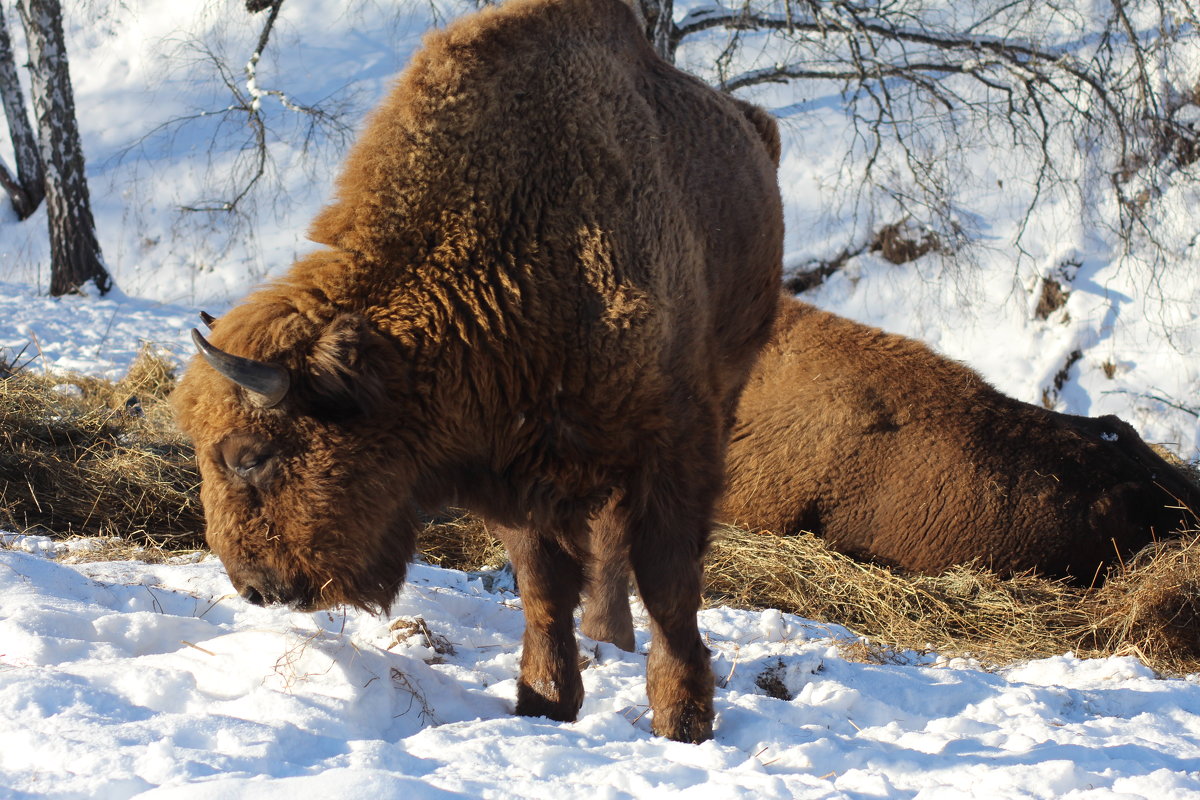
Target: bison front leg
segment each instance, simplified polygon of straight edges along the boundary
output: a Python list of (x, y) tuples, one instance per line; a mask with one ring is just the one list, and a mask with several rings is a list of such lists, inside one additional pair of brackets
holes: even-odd
[(525, 716), (542, 716), (561, 721), (574, 721), (583, 700), (583, 686), (579, 671), (578, 650), (574, 634), (573, 610), (578, 603), (584, 578), (580, 559), (567, 552), (558, 541), (529, 532), (506, 538), (520, 588), (526, 622), (515, 713)]
[(664, 513), (648, 516), (632, 525), (631, 560), (640, 594), (651, 620), (652, 638), (647, 668), (647, 692), (653, 713), (652, 728), (656, 734), (678, 741), (698, 743), (712, 738), (714, 713), (713, 702), (714, 682), (709, 653), (701, 640), (696, 619), (701, 600), (701, 559), (708, 532), (708, 521), (698, 519), (681, 508), (668, 510), (659, 505)]

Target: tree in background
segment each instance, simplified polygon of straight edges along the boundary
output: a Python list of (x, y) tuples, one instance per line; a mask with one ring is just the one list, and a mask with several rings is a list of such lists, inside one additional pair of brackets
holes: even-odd
[[(365, 112), (359, 90), (350, 85), (323, 88), (314, 103), (299, 98), (315, 91), (310, 83), (279, 68), (279, 54), (298, 45), (296, 36), (281, 35), (276, 23), (289, 6), (282, 0), (210, 0), (204, 11), (220, 22), (204, 27), (200, 34), (182, 30), (157, 51), (167, 72), (179, 73), (196, 86), (197, 96), (206, 98), (187, 113), (161, 120), (117, 153), (116, 162), (139, 162), (172, 150), (174, 139), (186, 130), (184, 137), (208, 142), (194, 147), (197, 185), (178, 201), (168, 237), (177, 242), (187, 239), (187, 256), (198, 274), (229, 258), (245, 258), (254, 277), (262, 279), (256, 241), (261, 223), (273, 214), (283, 216), (294, 205), (301, 175), (312, 186), (327, 180), (326, 165), (340, 161), (353, 135), (353, 122)], [(354, 15), (356, 8), (376, 6), (369, 0), (344, 3), (341, 13)], [(395, 3), (398, 16), (405, 2)], [(308, 13), (298, 5), (295, 14)]]
[[(1020, 171), (1033, 175), (1025, 218), (1027, 224), (1036, 205), (1055, 192), (1114, 199), (1115, 218), (1102, 223), (1116, 226), (1125, 244), (1145, 239), (1155, 246), (1155, 200), (1171, 180), (1195, 180), (1193, 164), (1200, 159), (1200, 97), (1188, 68), (1194, 57), (1199, 19), (1193, 5), (1183, 0), (1110, 0), (1096, 4), (990, 0), (894, 0), (884, 3), (855, 0), (743, 0), (697, 4), (676, 21), (673, 0), (630, 0), (643, 19), (647, 35), (664, 59), (674, 62), (685, 45), (700, 45), (683, 65), (728, 91), (760, 92), (765, 85), (795, 82), (809, 95), (839, 97), (853, 128), (852, 153), (843, 154), (855, 210), (877, 203), (888, 207), (888, 241), (908, 241), (896, 254), (927, 252), (931, 246), (951, 254), (972, 238), (972, 215), (961, 194), (980, 170), (977, 155), (989, 142), (1023, 161)], [(827, 271), (859, 252), (886, 247), (887, 242), (862, 241), (819, 267)]]
[(3, 8), (0, 6), (0, 102), (3, 106), (15, 157), (16, 175), (0, 160), (0, 186), (8, 195), (19, 219), (26, 219), (38, 208), (44, 196), (42, 167), (33, 130), (29, 123), (24, 97), (20, 86)]
[(112, 289), (112, 281), (104, 264), (96, 235), (76, 118), (62, 23), (62, 11), (58, 0), (17, 0), (17, 8), (25, 31), (30, 63), (31, 88), (44, 180), (52, 258), (50, 293), (55, 296), (76, 292), (91, 281), (102, 295)]

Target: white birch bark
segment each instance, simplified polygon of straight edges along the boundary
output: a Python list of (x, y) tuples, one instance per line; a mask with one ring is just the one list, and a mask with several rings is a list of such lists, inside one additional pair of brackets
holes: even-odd
[(45, 188), (52, 256), (50, 294), (56, 296), (78, 291), (91, 280), (102, 295), (113, 286), (105, 267), (96, 235), (75, 113), (59, 0), (18, 0), (17, 6), (26, 34), (30, 59), (31, 87), (40, 151), (45, 172)]
[(3, 107), (14, 151), (16, 174), (12, 173), (4, 164), (0, 162), (0, 184), (10, 196), (19, 218), (24, 219), (34, 212), (43, 198), (43, 178), (41, 162), (18, 76), (6, 20), (0, 7), (0, 103)]

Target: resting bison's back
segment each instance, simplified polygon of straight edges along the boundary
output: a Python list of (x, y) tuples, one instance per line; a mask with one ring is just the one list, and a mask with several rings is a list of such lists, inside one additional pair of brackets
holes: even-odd
[(1169, 536), (1194, 518), (1177, 508), (1182, 504), (1200, 512), (1200, 491), (1145, 444), (1131, 427), (1112, 415), (1094, 419), (1061, 414), (1005, 397), (965, 366), (939, 356), (919, 342), (864, 326), (792, 300), (781, 306), (775, 340), (765, 350), (742, 397), (728, 460), (729, 485), (721, 513), (729, 520), (782, 533), (813, 531), (843, 552), (920, 572), (937, 573), (952, 565), (976, 561), (1006, 575), (1032, 570), (1047, 576), (1068, 576), (1086, 584), (1103, 575), (1099, 571), (1159, 537)]

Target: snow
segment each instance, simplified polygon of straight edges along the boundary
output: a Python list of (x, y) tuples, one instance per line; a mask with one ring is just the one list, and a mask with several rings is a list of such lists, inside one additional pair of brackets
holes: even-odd
[[(771, 610), (707, 609), (699, 617), (718, 675), (716, 740), (694, 747), (650, 735), (644, 684), (648, 626), (639, 613), (638, 654), (581, 639), (587, 699), (574, 724), (512, 717), (523, 622), (519, 600), (498, 578), (414, 565), (408, 585), (385, 615), (349, 611), (309, 614), (254, 607), (236, 597), (218, 561), (185, 555), (168, 564), (78, 561), (97, 545), (0, 532), (0, 795), (25, 798), (407, 797), (772, 798), (989, 797), (1200, 798), (1200, 675), (1164, 681), (1131, 657), (1079, 660), (1069, 653), (992, 672), (969, 660), (901, 652), (893, 663), (864, 665), (841, 655), (855, 633)], [(200, 307), (217, 314), (308, 247), (303, 230), (328, 192), (342, 146), (335, 135), (302, 149), (299, 118), (259, 88), (273, 156), (263, 189), (237, 216), (181, 212), (179, 207), (224, 198), (228, 171), (238, 163), (244, 117), (219, 122), (232, 99), (207, 54), (222, 55), (240, 83), (262, 26), (235, 2), (138, 0), (120, 4), (68, 0), (67, 37), (99, 236), (120, 292), (49, 299), (44, 208), (23, 224), (0, 202), (0, 350), (26, 369), (119, 376), (147, 341), (186, 358)], [(1027, 222), (1020, 161), (992, 151), (970, 157), (991, 181), (968, 198), (985, 246), (959, 261), (927, 258), (900, 267), (864, 252), (805, 298), (836, 312), (920, 339), (976, 368), (1007, 393), (1074, 413), (1121, 415), (1145, 436), (1193, 459), (1200, 453), (1200, 271), (1195, 250), (1195, 189), (1169, 185), (1159, 201), (1168, 263), (1120, 250), (1114, 232), (1079, 211), (1087, 197), (1050, 197)], [(452, 0), (390, 4), (288, 0), (253, 78), (301, 105), (336, 98), (351, 129), (416, 47), (422, 30), (474, 6)], [(754, 98), (781, 113), (785, 145), (781, 182), (787, 205), (789, 269), (861, 244), (871, 223), (846, 212), (851, 143), (835, 90), (814, 84), (763, 89)], [(1041, 321), (1032, 313), (1046, 276), (1070, 291), (1065, 306)], [(717, 39), (680, 50), (684, 63), (722, 46)], [(0, 158), (11, 159), (6, 133), (0, 127)]]
[[(911, 653), (904, 664), (869, 665), (843, 659), (837, 644), (853, 634), (775, 611), (704, 610), (699, 617), (718, 675), (716, 739), (700, 746), (675, 743), (650, 735), (645, 715), (645, 618), (639, 614), (638, 654), (581, 639), (587, 699), (575, 724), (511, 716), (522, 623), (519, 597), (486, 589), (481, 577), (417, 564), (394, 606), (382, 617), (349, 610), (306, 614), (248, 605), (233, 594), (218, 561), (154, 565), (132, 562), (66, 564), (11, 549), (0, 554), (0, 783), (21, 796), (117, 798), (134, 796), (198, 798), (312, 796), (335, 788), (342, 797), (762, 797), (975, 797), (983, 786), (989, 797), (1187, 797), (1200, 795), (1200, 679), (1162, 680), (1131, 657), (1079, 660), (1068, 654), (989, 673), (971, 664)], [(396, 625), (420, 617), (431, 635)], [(774, 697), (758, 684), (771, 676)]]

